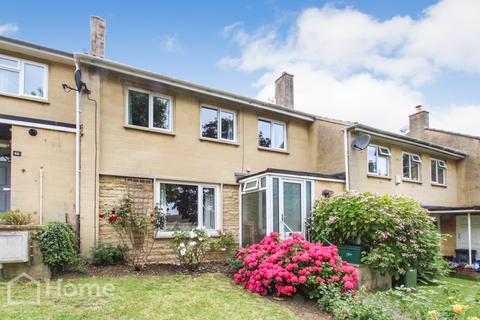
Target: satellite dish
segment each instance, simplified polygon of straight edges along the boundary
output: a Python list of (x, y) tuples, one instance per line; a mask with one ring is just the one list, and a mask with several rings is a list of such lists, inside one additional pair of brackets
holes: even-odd
[(74, 75), (76, 87), (78, 91), (78, 92), (82, 92), (83, 86), (84, 88), (84, 83), (82, 82), (81, 73), (80, 69), (76, 69)]
[(371, 136), (367, 134), (362, 134), (353, 141), (351, 145), (354, 150), (359, 151), (363, 150), (369, 145), (371, 138)]

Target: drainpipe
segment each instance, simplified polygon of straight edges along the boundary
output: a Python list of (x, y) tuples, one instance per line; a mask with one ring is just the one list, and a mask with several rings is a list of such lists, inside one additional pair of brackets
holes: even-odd
[(39, 183), (39, 224), (42, 225), (43, 223), (43, 181), (44, 168), (42, 167), (40, 167), (39, 174), (40, 172)]
[[(75, 231), (79, 244), (80, 244), (80, 185), (81, 187), (80, 174), (81, 170), (80, 159), (81, 154), (80, 153), (81, 129), (81, 111), (80, 104), (81, 92), (76, 91), (76, 150), (75, 173), (75, 214), (76, 218)], [(75, 65), (76, 69), (80, 70), (78, 58), (75, 56)]]
[(467, 214), (468, 234), (468, 249), (469, 263), (471, 266), (472, 262), (472, 242), (471, 225), (471, 213), (469, 213)]
[(345, 188), (347, 192), (350, 190), (349, 168), (349, 150), (348, 137), (348, 133), (349, 127), (348, 127), (344, 129), (343, 128), (344, 136), (344, 156), (345, 176)]

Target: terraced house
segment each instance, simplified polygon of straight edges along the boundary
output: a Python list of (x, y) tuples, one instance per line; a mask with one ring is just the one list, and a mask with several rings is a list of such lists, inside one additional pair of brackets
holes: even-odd
[[(285, 238), (293, 232), (305, 232), (307, 218), (316, 199), (351, 190), (398, 194), (415, 198), (438, 217), (440, 231), (453, 234), (444, 247), (444, 255), (453, 256), (456, 249), (473, 249), (470, 259), (480, 250), (479, 169), (480, 139), (431, 129), (425, 119), (426, 111), (419, 110), (411, 117), (410, 136), (383, 131), (359, 124), (329, 119), (298, 111), (294, 107), (293, 76), (284, 72), (276, 82), (276, 105), (176, 79), (104, 58), (105, 21), (92, 17), (92, 54), (64, 52), (0, 36), (0, 184), (0, 212), (11, 208), (33, 213), (37, 222), (67, 221), (77, 228), (84, 253), (97, 243), (117, 242), (110, 227), (98, 220), (97, 213), (112, 206), (129, 193), (138, 207), (146, 211), (158, 205), (168, 211), (166, 227), (157, 233), (154, 258), (160, 262), (173, 259), (167, 242), (174, 230), (188, 230), (196, 226), (205, 227), (212, 236), (224, 231), (232, 234), (241, 246), (259, 241), (268, 232), (277, 231)], [(68, 92), (76, 69), (80, 70), (87, 87), (82, 93)]]

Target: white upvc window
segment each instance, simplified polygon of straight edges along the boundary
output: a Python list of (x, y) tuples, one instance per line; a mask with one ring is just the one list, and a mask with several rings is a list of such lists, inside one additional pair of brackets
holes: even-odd
[(209, 234), (214, 234), (219, 230), (221, 225), (220, 210), (220, 191), (219, 185), (173, 181), (157, 181), (156, 204), (160, 209), (166, 213), (166, 223), (164, 228), (160, 231), (160, 235), (170, 235), (176, 231), (189, 231), (196, 227), (205, 228)]
[(286, 123), (281, 122), (262, 118), (258, 118), (258, 136), (259, 146), (264, 148), (268, 148), (278, 150), (287, 150), (287, 140)]
[(0, 55), (0, 93), (8, 94), (18, 96), (31, 97), (46, 100), (48, 99), (48, 66), (44, 64), (3, 55)]
[(369, 145), (367, 149), (367, 169), (369, 174), (374, 175), (380, 176), (384, 176), (388, 177), (390, 168), (390, 161), (391, 153), (389, 148), (381, 146), (373, 145)]
[(126, 91), (126, 121), (127, 125), (136, 127), (154, 129), (154, 130), (171, 132), (173, 127), (173, 97), (135, 88), (128, 88)]
[(234, 111), (216, 107), (207, 105), (202, 105), (200, 118), (201, 118), (200, 134), (202, 138), (214, 139), (232, 142), (236, 142), (236, 112)]
[(414, 181), (420, 181), (421, 179), (421, 162), (422, 164), (421, 158), (419, 155), (411, 153), (403, 152), (402, 155), (403, 177), (404, 179)]
[(431, 159), (431, 181), (432, 183), (442, 185), (446, 185), (446, 176), (447, 166), (445, 160)]

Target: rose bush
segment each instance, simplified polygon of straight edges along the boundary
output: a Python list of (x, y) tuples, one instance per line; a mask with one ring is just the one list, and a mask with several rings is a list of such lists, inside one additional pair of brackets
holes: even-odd
[(326, 287), (335, 288), (340, 292), (350, 292), (356, 289), (358, 271), (352, 266), (340, 259), (335, 246), (325, 246), (319, 243), (311, 243), (307, 241), (299, 234), (294, 234), (292, 238), (280, 241), (278, 233), (272, 233), (259, 243), (240, 250), (236, 255), (236, 260), (241, 263), (241, 267), (234, 275), (234, 283), (241, 284), (250, 291), (264, 295), (273, 294), (277, 296), (291, 296), (300, 290), (309, 294), (311, 298), (320, 299)]

